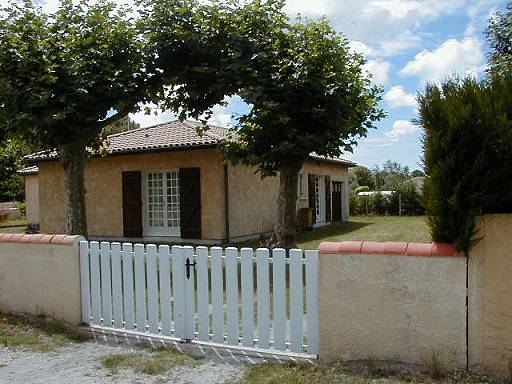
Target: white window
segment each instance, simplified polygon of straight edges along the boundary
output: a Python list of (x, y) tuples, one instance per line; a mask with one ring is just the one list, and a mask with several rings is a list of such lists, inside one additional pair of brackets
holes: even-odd
[(167, 172), (148, 172), (146, 175), (146, 185), (145, 192), (146, 212), (145, 229), (146, 235), (153, 236), (179, 236), (180, 232), (179, 174), (178, 171), (169, 171)]
[(300, 199), (306, 199), (307, 197), (307, 184), (308, 182), (307, 175), (301, 174), (299, 174), (298, 189), (298, 194)]

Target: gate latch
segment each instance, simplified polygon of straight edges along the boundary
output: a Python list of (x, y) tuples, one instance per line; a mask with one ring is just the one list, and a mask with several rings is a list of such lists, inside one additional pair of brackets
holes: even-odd
[(186, 268), (186, 278), (189, 279), (190, 277), (190, 267), (196, 267), (194, 266), (198, 263), (195, 262), (191, 263), (189, 258), (187, 257), (185, 266)]

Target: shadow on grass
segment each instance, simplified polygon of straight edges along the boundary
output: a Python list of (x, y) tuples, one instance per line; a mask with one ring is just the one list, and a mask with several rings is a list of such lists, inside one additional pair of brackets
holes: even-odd
[(340, 222), (317, 228), (307, 232), (302, 232), (297, 235), (298, 242), (302, 243), (321, 240), (328, 238), (340, 236), (359, 230), (367, 226), (373, 224), (370, 222)]

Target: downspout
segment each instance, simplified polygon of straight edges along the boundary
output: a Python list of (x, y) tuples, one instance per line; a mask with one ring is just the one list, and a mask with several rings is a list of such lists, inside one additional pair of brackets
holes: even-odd
[(229, 186), (228, 167), (228, 163), (224, 163), (224, 201), (225, 207), (224, 211), (225, 215), (225, 239), (226, 243), (230, 243), (230, 233), (229, 210)]

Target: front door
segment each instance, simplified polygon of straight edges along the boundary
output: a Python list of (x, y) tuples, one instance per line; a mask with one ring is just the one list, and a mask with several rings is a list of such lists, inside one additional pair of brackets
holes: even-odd
[(341, 221), (342, 219), (342, 186), (343, 186), (342, 182), (337, 182), (333, 181), (332, 184), (332, 213), (333, 221)]

